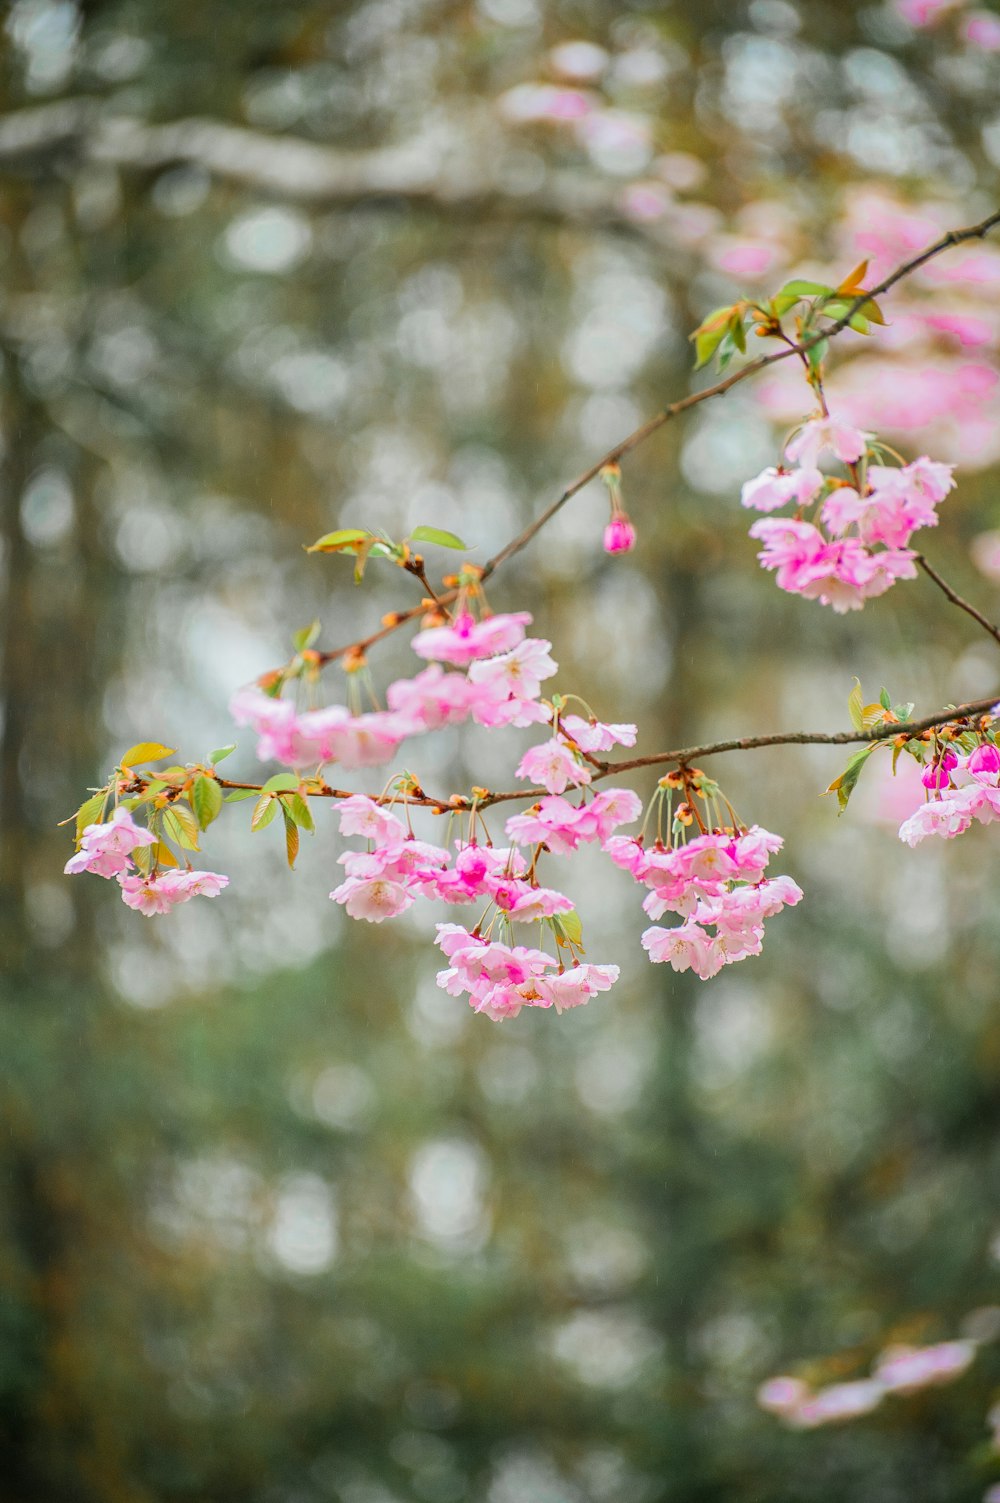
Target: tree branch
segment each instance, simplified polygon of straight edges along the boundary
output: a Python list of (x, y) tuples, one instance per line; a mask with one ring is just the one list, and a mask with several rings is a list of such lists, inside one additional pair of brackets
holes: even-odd
[(944, 579), (922, 554), (916, 553), (916, 562), (945, 595), (947, 599), (974, 619), (995, 641), (1000, 645), (1000, 628), (988, 621), (973, 605), (958, 594)]

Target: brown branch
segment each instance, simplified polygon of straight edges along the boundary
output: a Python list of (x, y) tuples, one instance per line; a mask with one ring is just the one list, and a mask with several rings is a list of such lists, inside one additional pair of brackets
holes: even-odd
[[(672, 419), (704, 402), (721, 395), (768, 367), (793, 357), (803, 358), (807, 351), (825, 339), (833, 338), (847, 328), (851, 319), (868, 301), (881, 295), (945, 250), (970, 239), (981, 239), (1000, 222), (1000, 209), (975, 225), (951, 231), (896, 268), (872, 288), (868, 289), (851, 304), (842, 317), (809, 337), (751, 361), (717, 383), (670, 404), (631, 433), (577, 476), (547, 508), (483, 566), (482, 578), (486, 580), (504, 563), (523, 549), (585, 485), (597, 477), (605, 466), (617, 463)], [(355, 645), (362, 651), (422, 612), (417, 608), (401, 615), (394, 623)], [(324, 663), (343, 655), (349, 648), (319, 654)], [(442, 603), (451, 603), (457, 592), (440, 596)], [(966, 603), (955, 600), (973, 615), (978, 614)], [(995, 630), (977, 615), (980, 622), (995, 635)]]
[(1000, 629), (981, 614), (973, 605), (958, 594), (944, 579), (922, 554), (916, 553), (916, 561), (928, 576), (944, 594), (949, 601), (965, 612), (977, 622), (996, 642), (1000, 645)]
[[(947, 724), (964, 721), (989, 712), (1000, 699), (1000, 690), (992, 697), (947, 708), (920, 720), (882, 724), (862, 732), (787, 732), (717, 741), (612, 763), (597, 763), (598, 769), (593, 781), (648, 767), (671, 764), (684, 768), (711, 755), (786, 745), (860, 745), (892, 740), (900, 736), (911, 739)], [(479, 811), (500, 803), (521, 800), (535, 801), (548, 795), (545, 788), (531, 787), (526, 789), (486, 792), (475, 798), (456, 794), (444, 800), (423, 793), (370, 795), (374, 803), (383, 804), (402, 802), (433, 809), (440, 813), (468, 810), (474, 805)], [(308, 791), (310, 796), (344, 799), (354, 796), (355, 792), (333, 788), (325, 783)], [(223, 789), (262, 792), (264, 785), (228, 781), (216, 775), (216, 780)]]

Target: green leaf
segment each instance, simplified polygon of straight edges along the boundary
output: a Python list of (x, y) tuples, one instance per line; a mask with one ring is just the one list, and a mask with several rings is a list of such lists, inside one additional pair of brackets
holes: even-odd
[(905, 723), (910, 719), (914, 708), (914, 702), (906, 702), (906, 703), (894, 706), (893, 711), (898, 720)]
[(572, 945), (579, 946), (582, 942), (582, 923), (576, 909), (557, 915), (554, 921), (556, 932), (562, 934)]
[(832, 294), (835, 290), (833, 287), (804, 279), (793, 279), (781, 287), (778, 296), (793, 295), (797, 301), (801, 297), (823, 296)]
[(275, 792), (295, 790), (299, 787), (299, 780), (293, 773), (279, 773), (269, 778), (263, 786), (262, 792)]
[(204, 775), (199, 775), (194, 781), (191, 791), (191, 802), (198, 824), (203, 831), (218, 817), (223, 805), (223, 793), (217, 781)]
[(369, 556), (378, 541), (370, 536), (367, 541), (353, 550), (356, 556), (356, 561), (354, 571), (354, 583), (361, 584)]
[(129, 768), (141, 766), (147, 763), (154, 762), (176, 754), (176, 750), (167, 747), (157, 742), (142, 742), (136, 744), (123, 754), (120, 760), (120, 765)]
[(230, 756), (237, 748), (237, 744), (232, 744), (212, 751), (209, 755), (208, 760), (210, 764), (215, 765)]
[(859, 679), (855, 678), (853, 687), (848, 700), (848, 710), (852, 724), (857, 731), (862, 732), (864, 728), (863, 710), (864, 706), (863, 695)]
[(746, 336), (742, 312), (737, 312), (731, 320), (728, 329), (728, 333), (736, 347), (741, 353), (746, 353)]
[(296, 824), (310, 832), (314, 831), (315, 827), (312, 815), (305, 798), (298, 792), (283, 795), (281, 800), (284, 808)]
[(456, 535), (448, 531), (428, 526), (421, 525), (414, 529), (410, 535), (409, 542), (426, 542), (444, 547), (461, 551), (466, 549), (467, 545)]
[(882, 687), (880, 691), (880, 702), (883, 708), (891, 711), (892, 705), (890, 696), (886, 688)]
[(292, 641), (296, 652), (301, 653), (310, 648), (317, 639), (321, 630), (321, 622), (317, 619), (305, 627), (294, 633)]
[(106, 792), (100, 792), (87, 799), (79, 808), (76, 815), (76, 839), (78, 847), (84, 830), (88, 825), (102, 822), (104, 809), (107, 797)]
[(800, 295), (793, 293), (788, 294), (781, 292), (771, 299), (769, 305), (775, 316), (779, 319), (800, 301)]
[(298, 828), (295, 822), (290, 816), (284, 806), (282, 810), (284, 819), (286, 846), (286, 854), (289, 868), (294, 869), (294, 863), (299, 851), (300, 838)]
[(279, 803), (277, 799), (266, 793), (262, 793), (258, 799), (251, 820), (251, 830), (256, 831), (265, 828), (276, 818), (279, 810)]
[(166, 835), (184, 849), (198, 851), (198, 824), (191, 810), (184, 803), (176, 802), (162, 812), (162, 827)]
[(726, 328), (724, 326), (718, 329), (708, 330), (695, 336), (696, 369), (700, 369), (710, 361), (726, 335)]
[(258, 796), (258, 789), (238, 789), (230, 792), (225, 795), (225, 802), (237, 802), (246, 800)]
[(366, 530), (353, 528), (334, 530), (323, 536), (312, 545), (308, 546), (305, 551), (310, 553), (319, 552), (355, 552), (358, 545), (362, 543), (372, 535)]
[(870, 323), (859, 311), (851, 316), (848, 322), (848, 327), (863, 335), (868, 335), (870, 332)]
[(860, 774), (867, 759), (878, 748), (879, 742), (873, 742), (856, 753), (851, 757), (844, 771), (824, 792), (837, 794), (839, 813), (843, 813), (857, 784)]
[(824, 338), (809, 346), (806, 352), (807, 359), (811, 373), (821, 372), (823, 363), (829, 350), (829, 340)]

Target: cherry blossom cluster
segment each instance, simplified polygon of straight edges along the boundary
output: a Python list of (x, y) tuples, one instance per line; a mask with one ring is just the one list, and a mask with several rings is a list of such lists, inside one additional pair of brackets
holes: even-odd
[(229, 884), (228, 876), (205, 871), (171, 869), (161, 872), (143, 870), (135, 859), (134, 852), (157, 845), (156, 838), (151, 831), (136, 824), (130, 811), (123, 806), (118, 806), (109, 821), (87, 825), (82, 832), (79, 849), (63, 868), (67, 874), (91, 873), (107, 878), (117, 878), (126, 906), (147, 916), (167, 913), (175, 906), (196, 896), (215, 897)]
[(715, 975), (723, 966), (761, 952), (765, 920), (801, 900), (803, 892), (789, 876), (765, 877), (770, 855), (782, 847), (782, 838), (756, 826), (741, 832), (738, 827), (705, 833), (667, 849), (659, 842), (648, 851), (639, 840), (623, 836), (613, 837), (604, 847), (614, 862), (651, 890), (642, 904), (647, 914), (656, 920), (669, 912), (679, 915), (684, 921), (668, 929), (654, 924), (643, 933), (641, 943), (654, 963), (668, 962), (676, 972), (690, 970), (703, 980)]
[(923, 773), (921, 781), (927, 791), (926, 802), (904, 821), (899, 830), (899, 838), (912, 848), (931, 835), (952, 838), (967, 831), (974, 821), (987, 825), (1000, 819), (1000, 748), (991, 740), (982, 740), (968, 753), (946, 742), (941, 743)]
[(933, 1386), (942, 1386), (954, 1381), (966, 1371), (976, 1356), (977, 1344), (974, 1340), (951, 1340), (924, 1347), (894, 1345), (882, 1352), (873, 1367), (871, 1377), (814, 1388), (799, 1378), (784, 1375), (769, 1379), (757, 1391), (757, 1403), (794, 1429), (809, 1429), (828, 1424), (852, 1420), (873, 1412), (889, 1394), (908, 1395)]
[[(787, 517), (763, 516), (751, 526), (749, 534), (764, 545), (757, 557), (764, 568), (775, 571), (778, 587), (829, 606), (839, 613), (862, 608), (866, 599), (882, 595), (898, 580), (916, 577), (916, 554), (907, 546), (916, 530), (938, 524), (936, 508), (953, 487), (952, 466), (922, 457), (900, 468), (873, 463), (872, 435), (824, 415), (806, 420), (785, 447), (784, 458), (792, 463), (767, 469), (741, 487), (742, 506), (768, 514), (793, 503), (796, 513)], [(822, 472), (818, 463), (831, 457), (849, 471), (849, 480)]]

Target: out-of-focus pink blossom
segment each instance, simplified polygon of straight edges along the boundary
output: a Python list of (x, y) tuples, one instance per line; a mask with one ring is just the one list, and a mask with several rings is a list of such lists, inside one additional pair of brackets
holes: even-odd
[(729, 236), (717, 236), (709, 248), (709, 260), (716, 268), (734, 278), (753, 282), (766, 278), (780, 265), (788, 259), (781, 247), (769, 241)]
[(741, 505), (762, 512), (771, 512), (793, 501), (798, 506), (804, 506), (813, 500), (823, 483), (824, 477), (816, 467), (788, 470), (770, 467), (754, 478), (744, 483), (741, 490)]
[(500, 653), (506, 653), (523, 641), (526, 627), (532, 620), (530, 613), (499, 614), (476, 621), (469, 612), (461, 612), (451, 625), (432, 627), (418, 633), (412, 640), (411, 647), (422, 658), (461, 667)]
[(386, 692), (388, 708), (430, 732), (446, 725), (460, 723), (467, 718), (471, 705), (470, 686), (465, 674), (447, 673), (435, 662), (412, 678), (398, 680), (390, 684)]
[(864, 1416), (879, 1406), (886, 1394), (882, 1384), (872, 1378), (828, 1386), (819, 1390), (789, 1413), (787, 1421), (797, 1428), (814, 1428), (827, 1424), (847, 1421)]
[(911, 25), (917, 28), (924, 28), (933, 24), (940, 16), (962, 4), (964, 0), (895, 0), (895, 8), (898, 14)]
[(497, 107), (502, 117), (512, 124), (527, 124), (541, 122), (564, 123), (576, 122), (591, 114), (598, 106), (598, 97), (586, 91), (543, 83), (524, 83), (511, 88), (498, 98)]
[(920, 1348), (901, 1345), (888, 1348), (879, 1358), (874, 1370), (874, 1377), (885, 1390), (904, 1393), (916, 1391), (927, 1386), (946, 1384), (953, 1381), (966, 1371), (975, 1357), (976, 1347), (972, 1341), (956, 1340)]
[(642, 180), (630, 184), (622, 190), (619, 201), (623, 213), (630, 219), (639, 223), (650, 223), (664, 218), (671, 210), (673, 203), (673, 196), (668, 188), (662, 183)]
[(966, 42), (985, 51), (993, 52), (1000, 51), (1000, 17), (990, 12), (982, 11), (974, 11), (964, 17), (960, 27), (960, 33)]
[(811, 1390), (805, 1382), (794, 1377), (781, 1375), (765, 1381), (757, 1390), (756, 1399), (759, 1406), (767, 1411), (783, 1416), (793, 1413), (811, 1394)]
[(873, 435), (864, 432), (848, 423), (829, 417), (821, 417), (808, 420), (786, 445), (785, 452), (787, 458), (807, 468), (815, 468), (823, 454), (829, 454), (847, 465), (863, 458), (869, 440)]
[(973, 538), (970, 548), (972, 559), (976, 566), (985, 577), (993, 582), (1000, 583), (1000, 530), (992, 530), (978, 534)]

